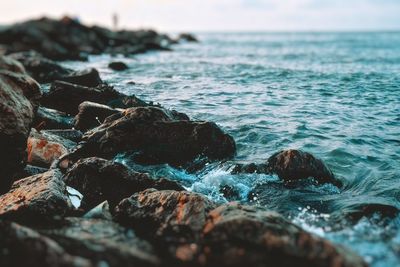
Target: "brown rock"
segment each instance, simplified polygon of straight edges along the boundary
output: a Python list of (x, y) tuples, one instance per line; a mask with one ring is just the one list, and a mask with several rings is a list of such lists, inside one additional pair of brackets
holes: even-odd
[(35, 127), (39, 126), (39, 124), (42, 129), (71, 129), (73, 126), (73, 117), (68, 115), (67, 113), (56, 110), (43, 107), (40, 106), (37, 111), (35, 117), (33, 125)]
[(79, 105), (78, 109), (79, 111), (75, 118), (75, 128), (79, 130), (85, 131), (96, 127), (103, 123), (105, 119), (111, 115), (120, 112), (105, 105), (87, 101), (85, 101)]
[(285, 219), (276, 213), (253, 207), (232, 203), (221, 206), (210, 212), (203, 231), (204, 235), (204, 253), (199, 260), (206, 266), (286, 266), (301, 266), (352, 267), (364, 267), (368, 265), (360, 257), (343, 247), (333, 245), (328, 241), (308, 233)]
[(57, 170), (51, 170), (44, 173), (28, 177), (15, 182), (8, 193), (0, 196), (0, 218), (29, 223), (45, 222), (48, 220), (62, 216), (70, 209), (71, 205), (66, 193), (66, 187), (62, 179), (62, 174)]

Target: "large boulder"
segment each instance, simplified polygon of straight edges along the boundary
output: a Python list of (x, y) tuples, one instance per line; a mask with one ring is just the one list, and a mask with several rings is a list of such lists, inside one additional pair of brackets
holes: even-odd
[(148, 188), (164, 189), (183, 190), (181, 186), (175, 182), (163, 178), (159, 179), (153, 179), (148, 174), (136, 172), (119, 163), (99, 158), (94, 157), (80, 160), (69, 169), (65, 175), (64, 179), (67, 185), (76, 189), (83, 194), (81, 208), (87, 210), (92, 208), (105, 200), (109, 202), (112, 207), (119, 203), (122, 199), (130, 196), (135, 193)]
[(16, 61), (0, 55), (0, 148), (0, 161), (3, 167), (0, 170), (0, 194), (7, 191), (12, 182), (12, 177), (14, 173), (24, 168), (26, 160), (26, 144), (30, 129), (32, 124), (38, 98), (42, 95), (38, 84), (24, 72), (23, 67)]
[(71, 204), (66, 192), (66, 186), (62, 179), (62, 173), (58, 170), (51, 170), (44, 173), (32, 176), (16, 181), (11, 187), (10, 191), (0, 197), (0, 219), (7, 219), (20, 222), (29, 223), (41, 223), (62, 217), (71, 208)]
[(75, 117), (75, 129), (85, 131), (96, 127), (103, 123), (106, 118), (116, 113), (119, 113), (119, 111), (108, 106), (92, 102), (86, 101), (81, 103), (78, 108), (79, 112)]
[(340, 267), (363, 267), (368, 266), (361, 257), (340, 246), (336, 246), (324, 239), (308, 233), (285, 219), (276, 213), (252, 206), (244, 206), (234, 203), (223, 205), (210, 212), (203, 230), (204, 240), (203, 254), (200, 258), (201, 262), (207, 266), (272, 266), (281, 267), (297, 266)]
[(156, 107), (140, 107), (128, 109), (121, 113), (115, 114), (107, 118), (102, 125), (87, 132), (83, 138), (84, 142), (80, 148), (70, 155), (71, 160), (94, 155), (105, 158), (111, 158), (119, 153), (129, 151), (134, 153), (134, 160), (142, 164), (151, 164), (168, 163), (174, 166), (182, 166), (198, 157), (202, 157), (212, 160), (219, 160), (228, 158), (233, 156), (236, 148), (235, 143), (232, 137), (224, 132), (215, 124), (210, 122), (188, 121), (177, 120), (164, 110)]
[(112, 221), (96, 219), (72, 218), (66, 218), (61, 226), (41, 231), (42, 233), (56, 241), (70, 254), (89, 259), (94, 266), (116, 266), (137, 267), (158, 266), (160, 261), (155, 254), (151, 245), (147, 242), (137, 237), (133, 231), (122, 227)]
[(115, 217), (117, 221), (123, 225), (133, 228), (140, 235), (152, 240), (158, 252), (166, 258), (168, 262), (174, 262), (189, 263), (194, 261), (198, 253), (200, 248), (198, 244), (201, 237), (201, 233), (207, 217), (207, 213), (215, 207), (215, 204), (202, 195), (185, 191), (178, 191), (166, 190), (158, 191), (154, 189), (149, 189), (144, 191), (137, 193), (121, 201), (115, 209)]
[(106, 85), (101, 85), (97, 87), (88, 87), (60, 81), (55, 81), (52, 85), (49, 92), (42, 97), (41, 103), (43, 106), (65, 112), (69, 114), (74, 115), (78, 113), (78, 107), (82, 102), (86, 101), (97, 102), (95, 103), (105, 104), (110, 101), (123, 96), (111, 87)]
[(0, 266), (4, 267), (27, 266), (58, 267), (95, 267), (90, 261), (80, 257), (70, 255), (58, 244), (53, 240), (31, 229), (13, 222), (0, 221)]

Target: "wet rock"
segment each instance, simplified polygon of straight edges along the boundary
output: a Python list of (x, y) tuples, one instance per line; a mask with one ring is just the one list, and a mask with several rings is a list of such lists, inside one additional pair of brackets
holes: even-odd
[(183, 33), (178, 36), (178, 43), (179, 41), (194, 42), (199, 42), (197, 38), (193, 35), (189, 33)]
[(62, 179), (62, 175), (60, 171), (56, 170), (51, 170), (44, 173), (28, 177), (18, 181), (14, 182), (9, 192), (1, 196), (0, 197), (0, 219), (9, 219), (15, 221), (27, 223), (43, 223), (47, 221), (61, 217), (72, 207), (66, 193), (66, 186)]
[(159, 259), (154, 253), (152, 246), (145, 241), (138, 238), (133, 231), (124, 228), (110, 221), (106, 220), (78, 218), (66, 218), (65, 223), (62, 227), (47, 230), (43, 230), (42, 233), (57, 241), (68, 253), (89, 259), (94, 266), (125, 266), (140, 267), (155, 266), (159, 265)]
[(83, 218), (92, 219), (97, 219), (108, 220), (112, 221), (113, 220), (113, 216), (112, 216), (108, 201), (104, 201), (95, 207), (84, 214)]
[(228, 201), (239, 200), (240, 198), (240, 193), (238, 189), (232, 186), (228, 185), (221, 185), (220, 188), (219, 192), (223, 195), (225, 199), (230, 200)]
[(194, 260), (199, 250), (198, 242), (205, 222), (208, 211), (215, 207), (212, 202), (202, 195), (185, 191), (174, 191), (168, 190), (158, 191), (154, 189), (149, 189), (144, 191), (137, 193), (121, 201), (115, 209), (115, 220), (124, 225), (133, 228), (140, 235), (152, 240), (157, 252), (164, 256), (167, 262), (175, 262), (188, 263)]
[[(23, 67), (17, 62), (6, 57), (0, 56), (0, 66), (3, 66), (0, 70), (0, 145), (0, 161), (3, 167), (0, 170), (0, 194), (8, 190), (12, 182), (14, 173), (23, 169), (26, 162), (26, 146), (27, 140), (34, 115), (36, 102), (41, 94), (39, 85), (31, 78), (23, 72)], [(11, 70), (15, 70), (20, 73), (11, 72)]]
[(63, 155), (69, 153), (76, 145), (76, 143), (69, 140), (45, 131), (39, 132), (34, 129), (32, 129), (28, 139), (27, 145), (27, 149), (28, 153), (27, 162), (34, 165), (45, 167), (50, 167), (52, 163)]
[(325, 164), (319, 159), (315, 158), (312, 154), (298, 150), (285, 150), (277, 153), (273, 155), (268, 159), (267, 164), (267, 168), (270, 173), (275, 173), (282, 179), (287, 181), (303, 179), (313, 177), (317, 182), (322, 183), (331, 183), (338, 186), (342, 186), (341, 185), (340, 181), (336, 179), (333, 174)]
[(29, 228), (17, 224), (13, 222), (0, 221), (0, 266), (4, 267), (27, 266), (58, 267), (94, 267), (89, 260), (68, 254), (64, 249), (53, 240)]
[(37, 126), (41, 125), (40, 127), (43, 129), (71, 129), (73, 126), (73, 118), (72, 116), (68, 116), (67, 113), (43, 107), (40, 106), (37, 111), (35, 117), (34, 121), (33, 126)]
[(81, 208), (85, 210), (89, 210), (105, 200), (109, 202), (112, 208), (123, 199), (135, 193), (148, 188), (164, 189), (183, 190), (181, 186), (175, 182), (165, 179), (153, 179), (147, 174), (133, 171), (121, 164), (96, 157), (92, 158), (81, 159), (68, 170), (64, 177), (66, 184), (76, 189), (84, 195), (82, 202)]
[(74, 71), (67, 75), (61, 77), (57, 80), (64, 81), (70, 83), (88, 87), (95, 87), (101, 84), (102, 82), (99, 73), (96, 69), (92, 68), (88, 69), (87, 69), (79, 71)]
[(228, 158), (234, 155), (235, 151), (235, 143), (232, 137), (221, 130), (216, 124), (209, 122), (179, 121), (175, 120), (162, 109), (154, 107), (129, 108), (122, 113), (113, 115), (107, 118), (103, 124), (98, 127), (87, 132), (82, 140), (86, 142), (81, 147), (71, 155), (71, 159), (76, 158), (80, 158), (94, 155), (106, 158), (111, 158), (121, 152), (131, 151), (135, 152), (134, 156), (134, 160), (142, 164), (151, 164), (168, 163), (175, 166), (180, 166), (193, 160), (198, 157), (205, 157), (211, 160), (218, 160)]
[(361, 219), (365, 217), (371, 217), (376, 214), (383, 218), (394, 218), (400, 213), (400, 209), (394, 206), (390, 203), (351, 203), (353, 204), (348, 204), (344, 207), (338, 212), (332, 214), (332, 219), (335, 220), (341, 221), (345, 220), (343, 224), (348, 224), (348, 222), (352, 223), (356, 223)]
[(113, 62), (109, 63), (108, 67), (111, 69), (118, 71), (122, 71), (128, 69), (129, 67), (123, 62), (116, 61), (118, 62)]
[(58, 136), (64, 139), (66, 139), (76, 143), (80, 142), (83, 136), (83, 134), (81, 131), (73, 129), (57, 129), (55, 130), (42, 130), (41, 132), (46, 134), (50, 134), (54, 136)]
[(69, 17), (65, 17), (59, 20), (44, 18), (37, 19), (15, 24), (0, 30), (0, 43), (7, 53), (26, 51), (33, 50), (52, 60), (86, 60), (88, 54), (99, 54), (106, 53), (115, 54), (122, 53), (126, 55), (145, 52), (151, 50), (166, 50), (170, 43), (170, 39), (153, 31), (122, 31), (114, 32), (98, 26), (88, 27)]
[(245, 173), (268, 173), (267, 164), (260, 164), (250, 163), (248, 164), (236, 164), (232, 170), (231, 172), (232, 174)]
[(85, 131), (96, 127), (103, 123), (105, 119), (111, 115), (120, 112), (105, 105), (100, 104), (92, 102), (84, 101), (86, 102), (81, 103), (78, 108), (79, 112), (75, 117), (75, 128), (79, 130)]
[(14, 177), (13, 181), (15, 181), (31, 176), (43, 173), (49, 171), (47, 170), (49, 169), (36, 166), (30, 165), (26, 165), (24, 169), (18, 172), (14, 175)]
[(344, 266), (354, 267), (359, 266), (367, 266), (363, 259), (352, 252), (340, 246), (335, 246), (328, 241), (306, 232), (274, 212), (266, 211), (253, 206), (247, 206), (231, 203), (219, 207), (209, 213), (208, 219), (203, 230), (204, 238), (204, 245), (203, 254), (200, 258), (200, 262), (207, 266), (318, 266), (329, 266), (333, 267)]
[(105, 104), (110, 101), (121, 97), (121, 94), (119, 93), (111, 87), (106, 85), (102, 85), (97, 87), (87, 87), (60, 81), (57, 81), (52, 84), (49, 93), (43, 96), (41, 104), (46, 107), (51, 108), (65, 112), (69, 114), (74, 115), (78, 113), (78, 107), (82, 102), (86, 101), (97, 102), (95, 103)]
[(107, 105), (113, 108), (125, 109), (133, 107), (142, 107), (151, 106), (151, 104), (149, 104), (142, 100), (138, 98), (134, 95), (130, 95), (132, 96), (122, 96), (108, 102)]

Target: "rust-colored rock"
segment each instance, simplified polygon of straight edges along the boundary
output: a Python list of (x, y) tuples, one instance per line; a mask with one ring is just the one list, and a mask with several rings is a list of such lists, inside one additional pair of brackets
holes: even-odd
[(112, 208), (124, 198), (128, 197), (135, 193), (148, 188), (180, 190), (185, 190), (180, 185), (173, 181), (164, 178), (158, 179), (151, 178), (148, 174), (136, 172), (119, 163), (99, 158), (94, 157), (90, 158), (81, 159), (68, 170), (64, 177), (66, 184), (76, 189), (84, 195), (82, 201), (81, 208), (85, 210), (91, 209), (103, 201), (108, 200)]
[(363, 267), (368, 266), (361, 257), (340, 246), (336, 246), (326, 240), (308, 233), (285, 219), (276, 213), (254, 207), (231, 203), (219, 207), (210, 212), (203, 231), (204, 235), (204, 243), (203, 254), (199, 259), (205, 266), (270, 266), (283, 267), (296, 266), (307, 267), (311, 266), (326, 267)]
[(62, 175), (60, 171), (56, 170), (52, 170), (43, 173), (25, 178), (15, 182), (8, 193), (0, 196), (0, 219), (7, 219), (27, 223), (32, 223), (43, 222), (62, 216), (70, 209), (71, 205), (66, 193), (66, 186), (62, 179)]

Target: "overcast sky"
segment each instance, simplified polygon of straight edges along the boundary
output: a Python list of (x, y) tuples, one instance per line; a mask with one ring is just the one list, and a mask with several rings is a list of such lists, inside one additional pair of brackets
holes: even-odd
[(389, 30), (400, 29), (400, 0), (67, 0), (2, 0), (0, 12), (0, 24), (6, 24), (24, 19), (46, 15), (59, 17), (64, 14), (76, 15), (83, 21), (91, 24), (95, 23), (110, 27), (112, 12), (118, 13), (121, 26), (129, 28), (145, 27), (166, 31), (267, 31), (326, 30)]

